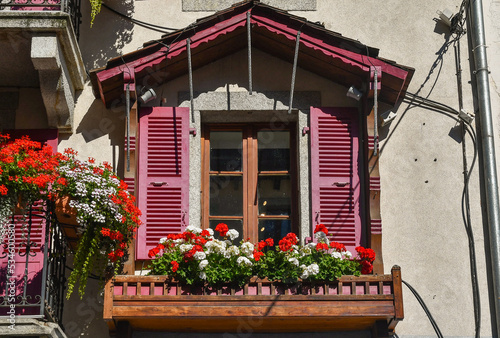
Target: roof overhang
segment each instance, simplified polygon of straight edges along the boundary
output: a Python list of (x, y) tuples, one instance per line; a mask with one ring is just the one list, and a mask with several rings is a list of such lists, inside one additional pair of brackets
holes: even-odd
[(92, 71), (91, 78), (95, 94), (101, 98), (107, 107), (120, 103), (124, 90), (124, 83), (133, 81), (151, 86), (156, 86), (188, 73), (187, 46), (187, 38), (189, 38), (192, 57), (192, 68), (196, 69), (247, 47), (247, 12), (250, 13), (252, 47), (289, 62), (293, 62), (297, 31), (301, 32), (297, 66), (348, 87), (353, 85), (362, 89), (370, 80), (370, 67), (376, 67), (382, 71), (379, 99), (393, 106), (404, 95), (413, 74), (413, 69), (378, 57), (378, 50), (344, 37), (321, 26), (259, 2), (252, 0), (240, 3), (202, 19), (182, 30), (163, 36), (161, 40), (157, 40), (146, 43), (142, 49), (108, 61), (106, 67)]

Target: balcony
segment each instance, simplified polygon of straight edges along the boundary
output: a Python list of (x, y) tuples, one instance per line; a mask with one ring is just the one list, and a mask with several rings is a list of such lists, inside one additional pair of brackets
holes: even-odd
[(62, 132), (71, 132), (73, 125), (73, 113), (77, 92), (83, 89), (86, 74), (78, 44), (79, 25), (81, 21), (80, 0), (2, 0), (0, 4), (0, 50), (2, 50), (2, 63), (0, 67), (0, 98), (7, 103), (2, 106), (2, 117), (0, 117), (0, 128), (5, 129), (22, 128), (26, 129), (41, 128), (57, 128)]
[(15, 330), (16, 334), (34, 334), (44, 336), (60, 336), (61, 330), (63, 303), (65, 284), (65, 263), (66, 241), (58, 223), (53, 220), (52, 214), (44, 205), (36, 205), (29, 208), (25, 215), (14, 215), (6, 231), (0, 239), (0, 336), (12, 334), (11, 324)]
[(111, 331), (120, 330), (124, 327), (134, 330), (150, 331), (193, 332), (238, 332), (250, 329), (254, 332), (297, 332), (363, 330), (376, 329), (379, 333), (375, 336), (384, 336), (384, 332), (392, 331), (398, 322), (403, 319), (402, 287), (400, 267), (393, 267), (390, 275), (343, 276), (338, 281), (318, 284), (299, 284), (290, 286), (254, 278), (242, 289), (226, 287), (215, 288), (203, 287), (187, 287), (169, 279), (165, 276), (117, 276), (108, 282), (105, 289), (104, 310), (104, 318), (108, 323)]

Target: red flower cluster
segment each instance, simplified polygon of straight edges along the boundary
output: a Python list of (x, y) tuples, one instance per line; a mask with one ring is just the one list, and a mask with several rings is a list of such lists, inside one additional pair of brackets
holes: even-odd
[(31, 141), (27, 136), (11, 141), (9, 135), (0, 135), (0, 195), (8, 195), (9, 189), (13, 189), (12, 193), (33, 192), (37, 192), (41, 195), (46, 195), (48, 190), (51, 186), (59, 177), (57, 169), (61, 162), (68, 158), (64, 155), (53, 152), (50, 146), (42, 146), (39, 142)]
[(317, 242), (316, 249), (318, 251), (325, 251), (325, 252), (329, 250), (329, 248), (327, 244), (322, 242), (318, 243)]
[(117, 261), (120, 258), (124, 256), (124, 251), (120, 249), (116, 249), (115, 251), (111, 251), (108, 255), (108, 258), (113, 262)]
[(107, 228), (102, 228), (101, 233), (104, 237), (110, 237), (112, 241), (113, 240), (116, 240), (120, 242), (122, 241), (124, 237), (122, 233), (119, 231), (118, 230), (114, 231)]
[(225, 237), (228, 231), (229, 230), (227, 225), (223, 223), (219, 223), (216, 227), (215, 230), (218, 231), (221, 237)]
[(264, 240), (263, 240), (258, 243), (257, 244), (255, 249), (254, 250), (253, 254), (255, 261), (259, 261), (260, 259), (264, 254), (262, 251), (266, 246), (273, 247), (274, 245), (274, 241), (272, 238), (268, 238)]
[(178, 270), (179, 266), (179, 263), (176, 261), (171, 261), (172, 268), (172, 272), (174, 272), (174, 273)]
[(320, 232), (324, 232), (326, 236), (327, 234), (328, 236), (328, 230), (325, 226), (324, 224), (317, 224), (315, 229), (314, 232), (315, 233)]
[(347, 251), (345, 245), (337, 242), (330, 242), (330, 247), (335, 250), (339, 252), (343, 252)]
[(292, 250), (292, 246), (297, 244), (298, 240), (296, 235), (293, 233), (288, 233), (283, 239), (279, 241), (279, 247), (281, 251), (285, 252), (290, 251)]
[(151, 258), (153, 258), (163, 250), (167, 247), (173, 248), (175, 245), (174, 241), (180, 239), (184, 240), (184, 243), (189, 244), (193, 244), (193, 248), (184, 254), (184, 260), (187, 261), (192, 259), (195, 253), (199, 251), (203, 251), (203, 246), (209, 241), (213, 239), (209, 238), (210, 234), (208, 230), (204, 230), (198, 235), (188, 231), (178, 234), (168, 234), (166, 238), (167, 238), (167, 242), (160, 243), (155, 247), (149, 250), (148, 255)]
[(373, 264), (372, 264), (376, 257), (374, 250), (370, 249), (359, 246), (354, 249), (356, 250), (361, 261), (360, 261), (362, 268), (361, 273), (364, 274), (368, 274), (372, 272), (373, 270)]

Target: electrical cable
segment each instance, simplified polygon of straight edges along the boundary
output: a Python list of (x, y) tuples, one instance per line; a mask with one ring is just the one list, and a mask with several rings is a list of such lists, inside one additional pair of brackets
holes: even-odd
[(437, 324), (425, 303), (418, 293), (410, 284), (403, 280), (402, 279), (402, 283), (405, 284), (414, 295), (426, 314), (437, 335), (439, 338), (443, 338), (443, 336)]
[(174, 31), (179, 30), (179, 29), (162, 26), (157, 25), (142, 21), (131, 17), (118, 11), (103, 3), (102, 2), (102, 6), (121, 17), (138, 25), (158, 32), (165, 33), (172, 33), (167, 31)]

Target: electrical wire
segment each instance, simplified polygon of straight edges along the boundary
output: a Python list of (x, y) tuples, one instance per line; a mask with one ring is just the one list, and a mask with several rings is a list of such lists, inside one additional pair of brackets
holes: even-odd
[(169, 31), (175, 31), (179, 29), (162, 26), (157, 25), (146, 22), (136, 19), (135, 19), (112, 8), (104, 3), (102, 3), (102, 6), (110, 11), (127, 20), (139, 26), (155, 31), (162, 33), (172, 33)]
[(421, 297), (418, 293), (410, 284), (403, 280), (402, 279), (402, 283), (405, 284), (414, 295), (426, 314), (437, 335), (439, 338), (443, 338), (443, 336), (436, 322), (433, 317), (422, 298)]

